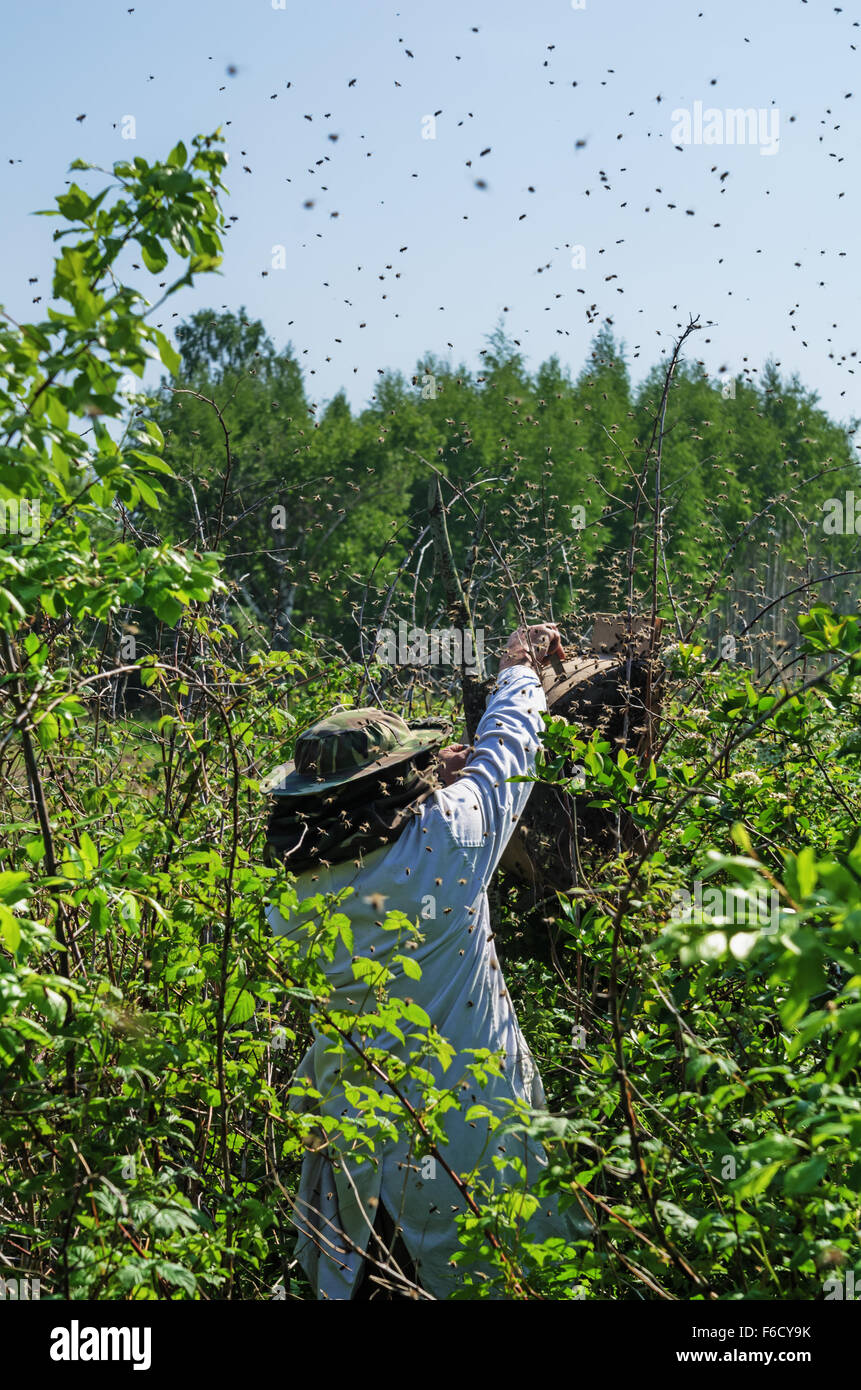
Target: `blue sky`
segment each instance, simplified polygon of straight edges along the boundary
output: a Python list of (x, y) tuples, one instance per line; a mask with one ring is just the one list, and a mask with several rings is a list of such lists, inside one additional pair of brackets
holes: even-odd
[[(356, 406), (370, 399), (379, 367), (412, 370), (425, 351), (472, 365), (501, 314), (533, 367), (554, 352), (577, 373), (599, 324), (609, 317), (626, 346), (635, 379), (664, 352), (692, 313), (705, 325), (691, 349), (711, 372), (757, 370), (771, 354), (817, 392), (832, 415), (847, 421), (858, 409), (856, 341), (860, 299), (861, 6), (794, 0), (669, 0), (648, 6), (640, 0), (530, 0), (450, 0), (394, 6), (371, 0), (218, 0), (136, 0), (85, 0), (16, 7), (6, 12), (0, 197), (5, 225), (1, 300), (16, 318), (42, 315), (49, 285), (52, 223), (28, 213), (51, 204), (76, 156), (107, 166), (130, 155), (165, 156), (176, 140), (223, 126), (228, 139), (231, 229), (221, 278), (207, 277), (168, 306), (166, 328), (197, 308), (246, 305), (281, 347), (290, 341), (304, 368), (310, 399), (326, 401), (343, 385)], [(698, 103), (722, 112), (739, 107), (779, 113), (779, 149), (771, 156), (752, 144), (673, 144), (673, 112)], [(572, 245), (584, 248), (586, 266), (572, 269)], [(136, 139), (122, 139), (123, 118), (132, 116)], [(272, 267), (276, 247), (284, 247), (284, 269)], [(436, 112), (435, 139), (422, 138)]]

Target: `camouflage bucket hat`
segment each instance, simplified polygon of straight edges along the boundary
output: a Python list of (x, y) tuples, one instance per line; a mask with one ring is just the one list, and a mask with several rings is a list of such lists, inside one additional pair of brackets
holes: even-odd
[(259, 783), (262, 792), (279, 797), (298, 797), (314, 795), (380, 772), (384, 768), (403, 762), (443, 743), (451, 732), (451, 725), (442, 720), (428, 720), (410, 724), (397, 715), (372, 707), (334, 712), (311, 726), (297, 737), (293, 760), (279, 766)]

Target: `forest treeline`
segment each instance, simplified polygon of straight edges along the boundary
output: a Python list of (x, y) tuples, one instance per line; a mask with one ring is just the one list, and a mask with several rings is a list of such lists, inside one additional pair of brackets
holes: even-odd
[[(498, 325), (473, 370), (425, 355), (411, 373), (380, 369), (374, 397), (363, 409), (352, 410), (343, 391), (323, 405), (312, 400), (295, 352), (276, 349), (263, 324), (239, 313), (199, 311), (176, 330), (182, 364), (174, 380), (163, 382), (155, 415), (165, 437), (165, 456), (174, 471), (156, 519), (161, 537), (200, 549), (219, 548), (231, 590), (225, 610), (243, 637), (253, 632), (278, 649), (295, 648), (312, 632), (355, 657), (363, 630), (368, 649), (385, 594), (388, 614), (429, 625), (439, 606), (426, 534), (428, 482), (436, 469), (448, 481), (449, 527), (455, 556), (465, 567), (478, 534), (471, 591), (479, 620), (495, 615), (512, 578), (529, 589), (536, 580), (555, 614), (576, 626), (586, 613), (624, 609), (632, 517), (637, 508), (642, 461), (651, 448), (668, 364), (658, 359), (638, 387), (610, 327), (600, 329), (576, 377), (554, 356), (530, 373), (516, 341)], [(695, 630), (714, 642), (743, 628), (784, 592), (815, 579), (815, 598), (836, 603), (859, 594), (853, 514), (840, 527), (847, 496), (858, 486), (854, 421), (838, 424), (819, 407), (815, 394), (768, 362), (760, 374), (710, 376), (692, 354), (673, 373), (661, 442), (660, 551), (671, 602), (663, 608), (678, 638)], [(809, 588), (772, 608), (755, 630), (783, 648), (795, 644), (795, 616), (811, 598)], [(650, 515), (644, 516), (633, 568), (642, 591), (653, 561), (654, 526)]]

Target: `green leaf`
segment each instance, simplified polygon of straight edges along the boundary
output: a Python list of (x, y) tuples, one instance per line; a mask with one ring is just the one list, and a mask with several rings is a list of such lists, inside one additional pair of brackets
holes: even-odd
[(29, 876), (27, 872), (21, 871), (6, 871), (0, 872), (0, 901), (7, 904), (16, 904), (26, 899), (28, 895)]
[(256, 1001), (253, 995), (243, 988), (232, 986), (227, 991), (225, 998), (224, 1016), (226, 1025), (231, 1026), (247, 1022), (254, 1014), (256, 1006)]
[(828, 1169), (828, 1160), (820, 1155), (793, 1166), (785, 1174), (783, 1186), (785, 1191), (790, 1195), (800, 1195), (811, 1191), (814, 1187), (818, 1186)]
[(97, 869), (99, 861), (98, 851), (92, 840), (86, 831), (83, 831), (79, 838), (79, 847), (81, 855), (84, 861), (91, 870)]
[(392, 964), (397, 964), (401, 966), (404, 975), (414, 980), (421, 979), (421, 968), (416, 960), (412, 957), (408, 955), (398, 954), (392, 958)]
[(144, 263), (152, 273), (159, 273), (164, 270), (168, 262), (168, 256), (157, 239), (152, 236), (140, 236), (139, 242)]
[(59, 735), (59, 722), (52, 712), (44, 712), (35, 724), (35, 730), (39, 744), (44, 749), (48, 749), (56, 742)]
[(5, 905), (0, 905), (0, 935), (6, 948), (13, 953), (17, 951), (21, 941), (21, 933), (20, 926), (13, 913)]
[(167, 164), (172, 167), (182, 167), (187, 163), (188, 157), (186, 148), (183, 142), (179, 141), (173, 148), (167, 158)]
[(729, 1189), (741, 1200), (761, 1195), (766, 1191), (775, 1176), (783, 1165), (779, 1160), (753, 1168), (749, 1173), (745, 1174), (735, 1181), (728, 1184)]
[(153, 340), (157, 346), (160, 359), (170, 374), (175, 377), (181, 372), (181, 358), (179, 353), (172, 347), (164, 333), (154, 328), (153, 333)]

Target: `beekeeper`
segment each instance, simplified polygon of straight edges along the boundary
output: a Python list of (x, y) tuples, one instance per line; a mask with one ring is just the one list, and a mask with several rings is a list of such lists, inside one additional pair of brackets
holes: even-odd
[[(439, 1086), (461, 1087), (464, 1103), (443, 1116), (448, 1143), (439, 1149), (450, 1169), (468, 1185), (477, 1175), (497, 1188), (515, 1180), (514, 1170), (500, 1171), (492, 1159), (522, 1159), (533, 1178), (547, 1161), (541, 1147), (521, 1136), (499, 1138), (485, 1120), (465, 1119), (474, 1102), (501, 1116), (514, 1098), (536, 1108), (545, 1104), (541, 1081), (516, 1017), (490, 927), (487, 888), (530, 794), (532, 783), (512, 780), (534, 772), (547, 704), (538, 671), (549, 659), (563, 654), (556, 625), (544, 623), (518, 630), (510, 637), (472, 747), (444, 743), (444, 729), (413, 724), (375, 708), (339, 710), (298, 736), (294, 760), (277, 769), (260, 785), (275, 798), (267, 832), (268, 858), (297, 875), (298, 902), (351, 887), (341, 908), (352, 924), (353, 950), (340, 943), (332, 960), (318, 959), (332, 989), (328, 1008), (356, 1012), (357, 982), (351, 965), (354, 955), (382, 960), (392, 953), (392, 933), (381, 926), (387, 911), (400, 910), (422, 930), (412, 957), (421, 969), (420, 979), (406, 975), (395, 966), (388, 994), (414, 1000), (457, 1053), (448, 1070), (437, 1069)], [(331, 1144), (319, 1145), (304, 1158), (295, 1217), (300, 1234), (297, 1255), (320, 1299), (384, 1297), (387, 1281), (373, 1272), (398, 1270), (402, 1297), (421, 1290), (445, 1299), (464, 1275), (450, 1260), (458, 1247), (456, 1217), (464, 1211), (464, 1191), (440, 1165), (415, 1162), (405, 1115), (401, 1143), (378, 1142), (372, 1160), (351, 1161)], [(350, 1062), (319, 1034), (299, 1067), (298, 1079), (318, 1093), (315, 1110), (334, 1117), (356, 1116), (344, 1093), (340, 1070)], [(479, 1085), (469, 1069), (473, 1048), (503, 1054), (502, 1073)], [(266, 912), (273, 931), (306, 940), (310, 914), (297, 911), (286, 920), (274, 905)], [(558, 1232), (556, 1209), (549, 1206), (529, 1221), (530, 1240)], [(410, 1045), (389, 1034), (374, 1043), (405, 1059)], [(379, 1078), (365, 1076), (365, 1084), (381, 1085)]]

